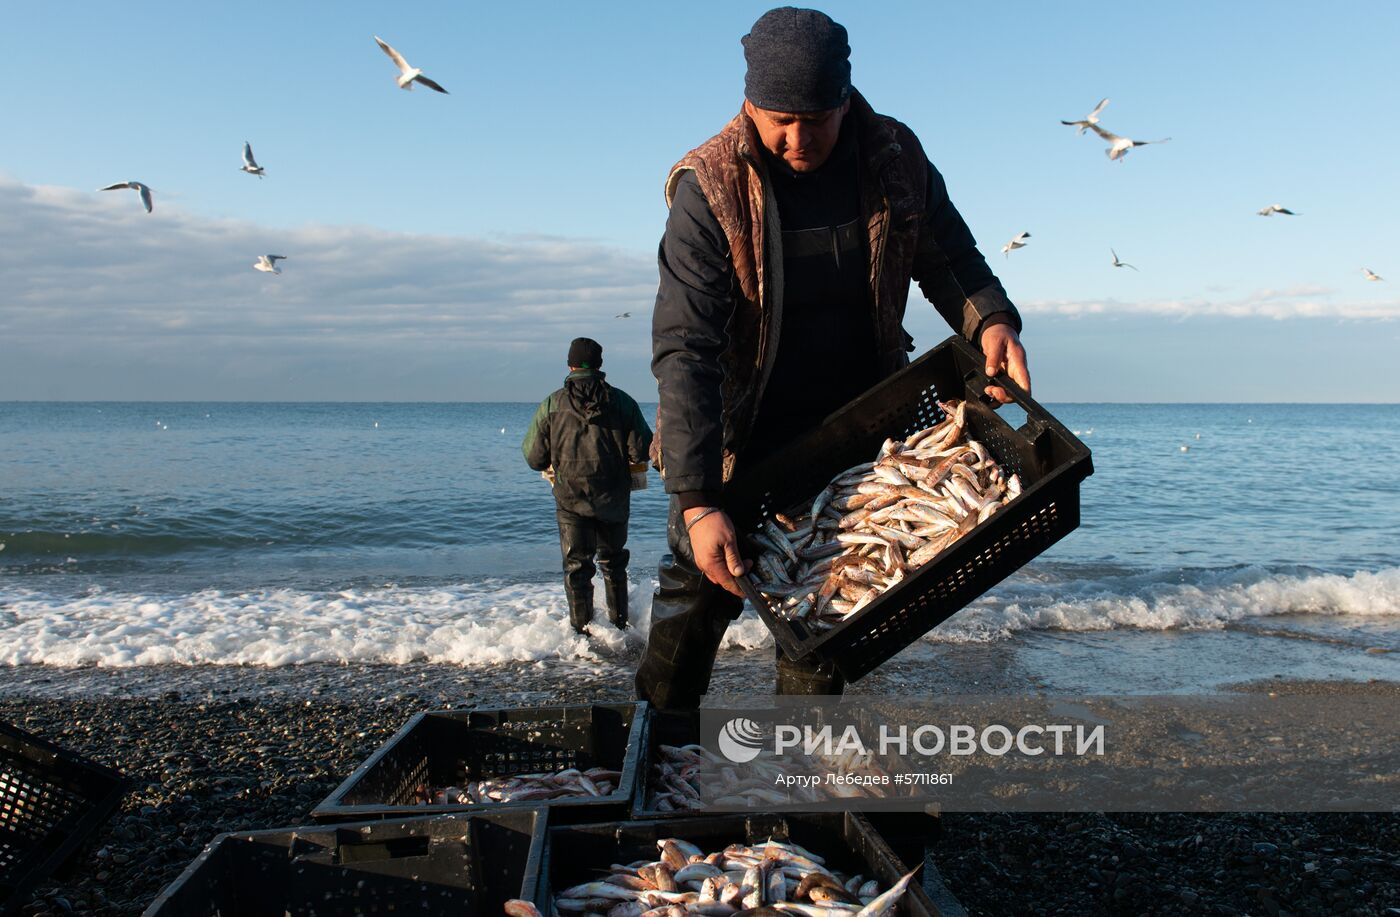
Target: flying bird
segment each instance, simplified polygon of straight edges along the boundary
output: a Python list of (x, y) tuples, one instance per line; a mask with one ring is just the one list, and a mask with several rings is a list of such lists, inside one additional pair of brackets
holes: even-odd
[(1111, 253), (1113, 257), (1113, 267), (1126, 267), (1131, 268), (1136, 271), (1139, 271), (1135, 266), (1121, 261), (1116, 254), (1116, 253), (1111, 247)]
[(1077, 133), (1082, 135), (1086, 129), (1099, 122), (1099, 115), (1109, 102), (1109, 98), (1103, 98), (1096, 106), (1084, 119), (1072, 121), (1061, 120), (1061, 124), (1069, 126), (1077, 126)]
[(1267, 217), (1275, 213), (1287, 215), (1299, 215), (1279, 204), (1272, 204), (1256, 212), (1258, 215)]
[(383, 51), (392, 59), (400, 71), (400, 75), (397, 79), (398, 86), (402, 89), (411, 90), (413, 82), (418, 82), (439, 93), (448, 94), (447, 90), (437, 83), (423, 75), (421, 69), (411, 67), (403, 57), (393, 48), (376, 35), (375, 40)]
[(1117, 135), (1091, 123), (1089, 127), (1103, 139), (1109, 142), (1110, 146), (1105, 152), (1109, 159), (1121, 161), (1126, 154), (1134, 147), (1144, 145), (1168, 142), (1172, 138), (1164, 138), (1160, 140), (1148, 141), (1139, 141)]
[(245, 141), (243, 152), (243, 158), (244, 164), (241, 168), (242, 171), (255, 175), (261, 179), (264, 175), (265, 171), (255, 160), (249, 143)]
[(279, 274), (282, 272), (276, 266), (275, 262), (279, 260), (286, 260), (286, 256), (269, 254), (267, 255), (260, 255), (258, 261), (253, 264), (254, 268), (259, 271)]
[(1024, 240), (1030, 237), (1030, 232), (1021, 232), (1005, 245), (1002, 250), (1005, 256), (1009, 258), (1009, 253), (1013, 250), (1025, 247), (1026, 244)]
[(138, 191), (143, 205), (147, 213), (152, 212), (153, 206), (151, 189), (139, 181), (128, 181), (113, 184), (100, 189), (102, 191), (130, 189)]
[(1362, 270), (1365, 277), (1368, 281), (1382, 281), (1384, 278), (1368, 269), (1363, 267)]
[(615, 315), (615, 318), (621, 319), (626, 318), (631, 318), (631, 312), (629, 311)]

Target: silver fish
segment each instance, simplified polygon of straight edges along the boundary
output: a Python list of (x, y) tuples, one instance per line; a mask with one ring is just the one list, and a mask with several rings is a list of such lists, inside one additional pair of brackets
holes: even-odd
[(881, 917), (892, 909), (897, 901), (904, 893), (910, 881), (920, 867), (916, 867), (897, 881), (892, 888), (878, 896), (859, 911), (857, 917)]

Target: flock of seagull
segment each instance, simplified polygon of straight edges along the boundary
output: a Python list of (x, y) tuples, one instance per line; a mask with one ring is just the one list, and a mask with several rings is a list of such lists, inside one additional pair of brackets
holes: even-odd
[[(1124, 158), (1134, 147), (1169, 142), (1170, 137), (1149, 141), (1140, 141), (1114, 134), (1100, 126), (1100, 115), (1111, 100), (1104, 98), (1084, 118), (1076, 120), (1060, 120), (1061, 125), (1077, 127), (1077, 135), (1083, 135), (1086, 130), (1091, 130), (1109, 144), (1104, 154), (1112, 161), (1122, 162)], [(1025, 247), (1030, 232), (1020, 232), (1000, 249), (1005, 256), (1009, 257), (1010, 252)], [(1267, 217), (1277, 214), (1292, 216), (1299, 214), (1275, 202), (1259, 210), (1256, 214)], [(1361, 271), (1366, 280), (1376, 282), (1385, 279), (1364, 266)], [(1128, 267), (1138, 271), (1135, 266), (1121, 261), (1111, 248), (1113, 268)]]
[[(1136, 140), (1115, 134), (1100, 126), (1100, 115), (1111, 100), (1104, 98), (1082, 119), (1059, 121), (1063, 125), (1076, 127), (1078, 136), (1090, 130), (1109, 144), (1105, 152), (1110, 161), (1123, 162), (1124, 158), (1134, 147), (1169, 142), (1171, 137), (1148, 141)], [(412, 90), (415, 82), (442, 94), (449, 94), (441, 85), (424, 75), (421, 69), (412, 67), (400, 53), (377, 36), (373, 39), (400, 71), (395, 83), (403, 90)], [(141, 181), (124, 181), (102, 187), (99, 191), (136, 190), (146, 213), (153, 211), (153, 191)], [(263, 179), (266, 170), (256, 162), (250, 143), (244, 141), (242, 171)], [(253, 266), (258, 271), (275, 274), (281, 273), (275, 262), (288, 259), (283, 255), (266, 254), (260, 256)], [(1010, 252), (1025, 247), (1032, 234), (1021, 231), (1001, 248), (1002, 253), (1009, 258)], [(1275, 202), (1257, 211), (1258, 215), (1268, 217), (1276, 214), (1294, 216), (1299, 214)], [(1139, 271), (1134, 265), (1122, 261), (1111, 247), (1113, 268), (1129, 268)], [(1378, 282), (1385, 279), (1364, 266), (1361, 271), (1367, 281)], [(627, 319), (632, 313), (624, 312), (614, 317)]]
[[(395, 64), (400, 72), (396, 83), (403, 90), (412, 90), (414, 82), (440, 93), (449, 94), (440, 84), (423, 75), (422, 69), (411, 67), (402, 55), (378, 36), (374, 36), (375, 42)], [(141, 203), (148, 214), (153, 211), (153, 193), (150, 187), (139, 181), (114, 182), (98, 191), (133, 190), (138, 192)], [(262, 180), (266, 170), (256, 162), (250, 142), (245, 141), (243, 148), (243, 166), (239, 169)], [(252, 266), (258, 271), (279, 275), (281, 271), (276, 265), (276, 261), (287, 260), (285, 255), (267, 254), (259, 256)]]

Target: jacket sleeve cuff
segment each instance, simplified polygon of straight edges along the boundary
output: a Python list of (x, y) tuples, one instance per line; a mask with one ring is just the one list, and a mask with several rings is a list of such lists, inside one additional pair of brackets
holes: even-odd
[[(1019, 334), (1022, 326), (1019, 314), (999, 283), (995, 282), (968, 297), (964, 304), (963, 323), (964, 336), (975, 345), (978, 341), (982, 328), (988, 324), (1004, 323), (1011, 324)], [(995, 322), (991, 322), (992, 316), (1002, 316)]]
[(977, 341), (979, 341), (982, 334), (990, 327), (1003, 324), (1010, 325), (1019, 333), (1018, 323), (1015, 321), (1015, 317), (1009, 312), (1002, 311), (993, 313), (984, 318), (976, 331)]
[(697, 507), (720, 506), (719, 494), (708, 491), (689, 491), (675, 494), (679, 508), (683, 511)]

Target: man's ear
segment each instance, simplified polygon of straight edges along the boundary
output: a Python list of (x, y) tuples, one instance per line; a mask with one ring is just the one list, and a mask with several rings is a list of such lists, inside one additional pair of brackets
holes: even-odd
[(752, 120), (756, 120), (754, 107), (750, 100), (745, 97), (743, 104), (743, 112)]

